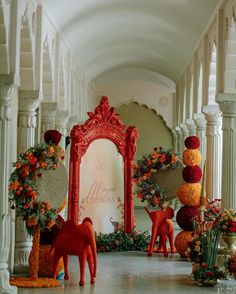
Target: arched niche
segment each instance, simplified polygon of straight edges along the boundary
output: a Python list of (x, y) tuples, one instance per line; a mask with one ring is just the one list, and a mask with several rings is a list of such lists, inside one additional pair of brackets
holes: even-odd
[[(90, 159), (97, 164), (98, 170), (95, 169), (91, 172), (90, 177), (87, 181), (92, 183), (91, 179), (94, 173), (99, 173), (100, 168), (110, 164), (107, 159), (106, 163), (103, 158), (108, 150), (104, 150), (103, 157), (99, 159), (94, 157), (94, 151), (96, 154), (96, 147), (109, 149), (108, 145), (114, 150), (113, 145), (115, 145), (117, 152), (122, 157), (123, 167), (121, 163), (121, 170), (113, 177), (118, 177), (123, 174), (123, 185), (124, 192), (123, 203), (118, 203), (123, 206), (116, 209), (123, 209), (124, 227), (125, 231), (129, 234), (132, 230), (134, 225), (134, 208), (132, 183), (133, 167), (133, 160), (136, 149), (136, 143), (138, 135), (135, 127), (131, 126), (127, 127), (120, 121), (119, 117), (116, 113), (114, 107), (110, 107), (108, 97), (103, 96), (100, 101), (100, 103), (96, 108), (94, 113), (88, 112), (89, 118), (83, 125), (78, 125), (74, 126), (71, 132), (71, 142), (69, 190), (68, 218), (78, 223), (78, 218), (84, 203), (81, 204), (81, 180), (86, 181), (83, 177), (81, 167), (83, 167), (86, 162), (86, 154), (91, 153)], [(95, 186), (90, 186), (91, 189), (96, 189), (95, 193), (99, 193), (103, 189), (95, 184)], [(110, 193), (109, 197), (114, 197), (114, 190)], [(99, 180), (99, 185), (103, 183), (101, 177)], [(116, 199), (121, 195), (115, 195)], [(106, 140), (108, 140), (109, 144), (106, 145)], [(119, 157), (115, 157), (114, 162)], [(113, 173), (114, 169), (111, 169), (111, 173)], [(99, 202), (95, 205), (99, 206)], [(101, 220), (103, 216), (101, 213)], [(92, 218), (94, 216), (88, 215)]]

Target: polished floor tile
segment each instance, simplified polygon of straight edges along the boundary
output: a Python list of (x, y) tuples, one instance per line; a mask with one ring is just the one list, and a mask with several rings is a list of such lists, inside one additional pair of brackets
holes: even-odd
[(73, 294), (77, 293), (88, 294), (147, 294), (166, 293), (171, 294), (180, 293), (185, 294), (189, 293), (193, 294), (197, 293), (201, 294), (208, 293), (236, 293), (236, 286), (219, 286), (212, 288), (199, 287), (190, 276), (191, 268), (191, 264), (183, 260), (176, 254), (166, 258), (159, 254), (155, 254), (149, 258), (146, 253), (140, 252), (123, 252), (121, 253), (103, 253), (98, 255), (98, 266), (97, 279), (95, 285), (90, 285), (89, 280), (89, 274), (87, 269), (86, 274), (86, 282), (84, 287), (79, 287), (79, 269), (76, 257), (70, 257), (70, 280), (66, 281), (62, 281), (61, 286), (57, 288), (45, 289), (19, 289), (18, 294), (44, 294), (55, 293)]

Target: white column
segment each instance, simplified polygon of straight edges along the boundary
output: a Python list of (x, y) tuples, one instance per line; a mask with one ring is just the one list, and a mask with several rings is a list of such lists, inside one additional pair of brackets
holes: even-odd
[(11, 234), (10, 225), (10, 219), (8, 197), (8, 181), (10, 173), (9, 168), (11, 165), (10, 159), (11, 141), (12, 100), (16, 92), (16, 86), (12, 83), (12, 79), (7, 76), (1, 76), (0, 87), (0, 156), (0, 222), (0, 287), (0, 293), (17, 293), (17, 288), (10, 286), (9, 281), (8, 261), (10, 245), (10, 238)]
[(189, 136), (197, 135), (196, 134), (196, 127), (195, 123), (193, 119), (187, 119), (185, 123), (187, 125), (189, 132)]
[(172, 129), (171, 131), (172, 135), (173, 147), (173, 149), (176, 153), (178, 149), (178, 137), (177, 133), (175, 129)]
[(196, 125), (196, 134), (199, 138), (200, 140), (200, 146), (199, 150), (200, 150), (202, 156), (201, 167), (203, 168), (204, 163), (206, 158), (206, 121), (203, 113), (195, 113), (193, 117), (194, 117), (194, 121)]
[[(37, 90), (35, 91), (28, 90), (24, 91), (19, 91), (19, 101), (18, 120), (17, 149), (18, 154), (24, 152), (29, 148), (35, 145), (35, 139), (36, 117), (36, 111), (39, 104), (39, 91)], [(14, 273), (28, 273), (28, 260), (32, 245), (32, 240), (31, 236), (27, 233), (25, 221), (23, 221), (21, 217), (16, 217), (15, 240), (15, 245), (14, 268)]]
[(177, 126), (175, 129), (178, 137), (178, 152), (181, 156), (183, 151), (184, 150), (183, 147), (183, 141), (181, 129)]
[(219, 105), (222, 112), (223, 120), (223, 153), (222, 176), (222, 207), (227, 209), (231, 208), (236, 210), (236, 94), (218, 93), (216, 97), (216, 100)]
[(44, 133), (48, 130), (56, 129), (55, 128), (55, 122), (57, 106), (57, 102), (42, 102), (41, 105), (41, 142), (45, 143), (44, 142)]
[(221, 198), (221, 192), (222, 158), (222, 118), (220, 112), (206, 112), (205, 117), (207, 122), (206, 127), (207, 146), (206, 155), (206, 192), (207, 198), (211, 200), (214, 198)]
[(65, 148), (65, 137), (67, 136), (67, 132), (68, 116), (68, 111), (61, 111), (57, 110), (56, 115), (55, 126), (56, 130), (58, 130), (62, 135), (61, 140), (59, 144), (64, 150)]

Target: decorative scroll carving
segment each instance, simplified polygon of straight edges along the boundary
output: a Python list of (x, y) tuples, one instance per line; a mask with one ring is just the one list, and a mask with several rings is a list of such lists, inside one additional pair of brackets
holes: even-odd
[(125, 125), (120, 120), (120, 116), (115, 112), (115, 108), (109, 105), (108, 97), (104, 96), (100, 99), (100, 104), (95, 108), (95, 112), (88, 112), (89, 118), (83, 125), (75, 125), (71, 132), (70, 176), (69, 187), (69, 203), (68, 212), (69, 218), (74, 220), (77, 224), (78, 220), (79, 202), (79, 192), (80, 166), (81, 158), (84, 154), (92, 142), (97, 139), (107, 139), (112, 141), (116, 146), (119, 153), (123, 156), (124, 162), (124, 175), (125, 183), (124, 204), (125, 210), (124, 214), (125, 228), (126, 232), (131, 232), (133, 225), (133, 210), (134, 208), (132, 192), (132, 171), (133, 159), (136, 149), (136, 142), (138, 135), (137, 129), (134, 127), (129, 127), (126, 129)]

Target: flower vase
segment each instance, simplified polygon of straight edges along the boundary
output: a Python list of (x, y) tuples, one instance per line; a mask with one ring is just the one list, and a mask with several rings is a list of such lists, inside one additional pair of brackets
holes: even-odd
[(224, 254), (226, 254), (230, 255), (236, 251), (236, 233), (234, 233), (224, 232), (222, 236), (222, 238), (226, 245), (226, 247), (222, 250)]

